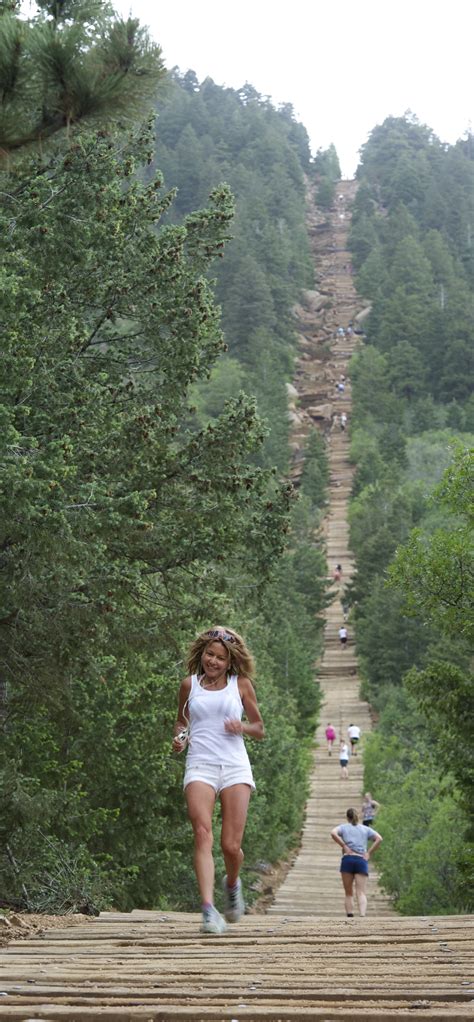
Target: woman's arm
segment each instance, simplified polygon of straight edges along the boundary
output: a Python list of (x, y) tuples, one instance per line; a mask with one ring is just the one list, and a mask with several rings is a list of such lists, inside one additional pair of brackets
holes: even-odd
[(344, 848), (344, 843), (342, 839), (338, 833), (338, 828), (334, 828), (331, 832), (331, 837), (343, 850)]
[(379, 846), (383, 840), (381, 835), (378, 832), (374, 831), (373, 832), (376, 836), (373, 842), (368, 850), (367, 854), (369, 858), (373, 853)]
[(334, 828), (331, 832), (331, 837), (341, 848), (344, 854), (353, 854), (349, 846), (344, 842), (342, 838), (338, 833), (338, 828)]
[(247, 677), (239, 677), (238, 682), (239, 691), (243, 704), (246, 717), (246, 721), (234, 719), (225, 721), (225, 729), (228, 733), (246, 735), (257, 740), (263, 739), (265, 732), (264, 726), (258, 705), (255, 691), (252, 682)]
[(179, 689), (177, 718), (174, 727), (174, 735), (172, 743), (173, 750), (180, 753), (185, 747), (186, 741), (179, 740), (176, 736), (181, 731), (188, 726), (189, 722), (185, 714), (185, 708), (191, 689), (191, 677), (187, 677), (182, 682)]

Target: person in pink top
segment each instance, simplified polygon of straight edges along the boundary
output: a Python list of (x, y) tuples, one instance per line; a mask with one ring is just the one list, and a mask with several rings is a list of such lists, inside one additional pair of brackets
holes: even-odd
[[(189, 650), (187, 665), (189, 673), (180, 685), (177, 718), (174, 729), (173, 748), (176, 753), (188, 747), (183, 785), (188, 811), (194, 834), (194, 866), (202, 902), (202, 933), (221, 934), (227, 930), (227, 922), (237, 922), (245, 909), (241, 883), (239, 875), (244, 856), (241, 847), (251, 792), (255, 786), (243, 736), (259, 740), (264, 737), (264, 727), (251, 678), (254, 671), (253, 658), (241, 636), (229, 627), (217, 626), (199, 634)], [(214, 906), (214, 872), (212, 818), (217, 798), (221, 803), (221, 845), (227, 873), (223, 880), (225, 920)]]
[(327, 746), (329, 757), (332, 753), (332, 749), (336, 736), (336, 732), (334, 728), (330, 722), (325, 729), (325, 734), (327, 742)]

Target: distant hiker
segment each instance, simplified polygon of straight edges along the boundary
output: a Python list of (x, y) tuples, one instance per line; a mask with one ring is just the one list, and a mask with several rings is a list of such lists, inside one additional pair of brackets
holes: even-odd
[(340, 575), (342, 576), (343, 572), (343, 569), (341, 563), (337, 563), (336, 568)]
[(357, 746), (359, 742), (361, 734), (361, 728), (354, 724), (350, 724), (347, 730), (351, 745), (351, 750), (354, 755), (357, 755)]
[[(190, 648), (187, 659), (188, 676), (182, 681), (179, 692), (178, 714), (174, 729), (173, 750), (178, 753), (188, 746), (183, 786), (189, 815), (194, 832), (195, 870), (202, 902), (202, 919), (201, 932), (219, 935), (227, 930), (226, 922), (238, 922), (245, 908), (239, 875), (244, 856), (241, 847), (251, 792), (255, 786), (243, 735), (260, 740), (264, 735), (264, 728), (251, 678), (253, 671), (253, 658), (244, 641), (234, 630), (218, 626), (200, 633)], [(212, 818), (217, 797), (221, 804), (221, 844), (226, 870), (223, 880), (224, 910), (225, 920), (214, 906), (214, 864), (212, 850)]]
[(336, 732), (333, 726), (329, 723), (325, 730), (325, 734), (327, 742), (327, 747), (329, 756), (333, 755), (332, 754), (332, 747), (334, 742), (336, 738)]
[[(351, 807), (346, 813), (347, 823), (343, 823), (331, 831), (331, 838), (342, 848), (342, 855), (340, 867), (341, 877), (344, 889), (344, 897), (346, 915), (350, 918), (354, 916), (353, 889), (355, 884), (360, 916), (365, 916), (367, 909), (367, 897), (366, 893), (367, 879), (369, 871), (368, 864), (370, 857), (382, 842), (382, 836), (370, 827), (366, 827), (359, 823), (358, 812)], [(374, 842), (368, 850), (368, 841)]]
[(341, 607), (343, 615), (344, 622), (346, 622), (348, 617), (349, 609), (348, 604), (341, 600)]
[(338, 633), (341, 645), (343, 647), (346, 645), (348, 636), (347, 629), (343, 624), (339, 629)]
[(341, 431), (345, 431), (346, 426), (347, 422), (347, 416), (345, 412), (343, 412), (340, 417), (340, 421)]
[(344, 394), (345, 388), (345, 386), (344, 381), (340, 380), (337, 384), (337, 390), (340, 395)]
[(348, 336), (351, 336), (353, 331), (352, 324), (353, 323), (349, 323), (346, 329), (346, 332)]
[(333, 575), (334, 582), (335, 581), (340, 581), (342, 572), (342, 570), (339, 565), (334, 568)]
[(345, 332), (344, 327), (340, 326), (339, 326), (337, 330), (337, 332), (338, 336), (343, 337), (345, 336)]
[(340, 744), (339, 760), (341, 771), (340, 775), (341, 779), (348, 779), (348, 766), (350, 753), (349, 752), (349, 748), (346, 742), (341, 737)]
[(373, 799), (371, 794), (368, 790), (364, 796), (362, 806), (362, 822), (364, 826), (370, 827), (377, 812), (380, 807), (380, 803)]

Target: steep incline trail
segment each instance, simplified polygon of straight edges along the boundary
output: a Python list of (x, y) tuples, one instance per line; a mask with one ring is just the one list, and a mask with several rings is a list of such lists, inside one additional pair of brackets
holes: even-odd
[[(325, 726), (331, 721), (339, 737), (347, 739), (347, 727), (354, 722), (366, 735), (371, 726), (369, 707), (359, 699), (359, 681), (350, 624), (348, 644), (342, 648), (337, 631), (344, 622), (342, 600), (344, 588), (351, 576), (353, 564), (348, 544), (347, 510), (352, 481), (352, 469), (349, 462), (349, 436), (341, 429), (340, 416), (344, 411), (350, 426), (351, 396), (348, 363), (358, 338), (346, 329), (351, 322), (356, 329), (360, 305), (353, 285), (347, 248), (347, 237), (350, 215), (348, 204), (354, 190), (354, 182), (343, 182), (339, 190), (336, 207), (326, 219), (314, 212), (311, 235), (316, 267), (321, 281), (319, 291), (307, 293), (304, 307), (298, 311), (304, 334), (304, 349), (299, 360), (296, 387), (303, 410), (295, 410), (293, 447), (298, 475), (298, 452), (304, 435), (316, 424), (327, 436), (327, 447), (330, 469), (329, 504), (325, 530), (329, 572), (339, 563), (343, 569), (342, 580), (332, 586), (333, 599), (326, 612), (324, 652), (319, 674), (323, 697), (320, 725), (318, 730), (313, 773), (301, 848), (295, 864), (278, 891), (270, 912), (338, 917), (344, 914), (341, 879), (338, 873), (340, 850), (329, 837), (330, 830), (344, 819), (348, 806), (360, 808), (363, 777), (362, 747), (350, 761), (348, 780), (340, 778), (338, 740), (329, 758), (324, 735)], [(387, 899), (379, 890), (372, 864), (368, 888), (370, 913), (392, 915)], [(339, 393), (335, 387), (344, 376), (345, 392)], [(338, 336), (337, 331), (342, 327), (346, 334)], [(322, 405), (317, 401), (322, 395), (325, 401)]]
[[(313, 778), (300, 851), (266, 915), (249, 913), (223, 937), (200, 935), (198, 914), (135, 911), (129, 914), (106, 913), (86, 924), (47, 931), (41, 938), (11, 941), (0, 957), (0, 1019), (88, 1022), (92, 1019), (153, 1020), (284, 1022), (303, 1019), (324, 1022), (383, 1022), (414, 1019), (460, 1022), (474, 1018), (474, 917), (399, 917), (391, 910), (373, 875), (369, 887), (369, 916), (348, 920), (344, 917), (342, 887), (338, 871), (339, 853), (329, 834), (350, 805), (360, 805), (362, 786), (362, 754), (351, 759), (349, 780), (339, 778), (337, 750), (329, 759), (322, 732), (330, 720), (341, 734), (355, 721), (366, 734), (371, 725), (368, 705), (360, 701), (354, 643), (341, 650), (336, 633), (343, 618), (339, 588), (334, 585), (334, 598), (326, 613), (325, 648), (319, 674), (324, 696), (321, 724), (316, 737)], [(330, 501), (325, 528), (330, 578), (335, 563), (342, 563), (344, 582), (350, 577), (352, 562), (348, 545), (347, 504), (353, 475), (348, 460), (348, 438), (339, 428), (342, 408), (350, 419), (351, 403), (350, 382), (342, 397), (336, 398), (336, 382), (346, 370), (355, 342), (354, 336), (336, 337), (336, 330), (359, 316), (345, 244), (355, 183), (341, 182), (335, 207), (325, 218), (310, 207), (309, 228), (314, 248), (318, 292), (308, 292), (299, 311), (300, 351), (292, 412), (293, 477), (299, 479), (303, 439), (315, 424), (327, 435), (331, 474)]]

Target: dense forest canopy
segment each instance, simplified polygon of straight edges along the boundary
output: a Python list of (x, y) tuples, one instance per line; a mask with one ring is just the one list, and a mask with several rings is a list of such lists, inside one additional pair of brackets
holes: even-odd
[(433, 411), (434, 417), (456, 427), (472, 429), (474, 421), (472, 383), (474, 339), (473, 294), (474, 280), (474, 143), (471, 136), (453, 146), (442, 145), (429, 129), (410, 118), (387, 118), (362, 148), (362, 158), (358, 173), (360, 184), (355, 203), (351, 246), (359, 291), (371, 302), (372, 310), (367, 329), (369, 342), (386, 355), (388, 372), (400, 394), (404, 389), (417, 399), (411, 407), (415, 415), (418, 407), (426, 414), (428, 400), (444, 407)]
[[(473, 573), (472, 554), (472, 447), (474, 424), (472, 382), (474, 266), (471, 239), (474, 220), (474, 151), (471, 137), (452, 146), (443, 146), (430, 130), (411, 117), (389, 118), (374, 130), (362, 151), (350, 241), (360, 294), (370, 302), (371, 313), (364, 321), (366, 343), (351, 361), (354, 406), (351, 451), (357, 467), (351, 511), (351, 541), (357, 557), (357, 571), (352, 584), (352, 609), (366, 696), (381, 716), (377, 732), (371, 737), (366, 757), (366, 783), (384, 805), (379, 824), (386, 838), (381, 853), (382, 881), (402, 912), (455, 912), (472, 910), (472, 794), (474, 782), (472, 644)], [(449, 840), (454, 827), (457, 842)]]
[(262, 455), (267, 462), (286, 468), (288, 455), (285, 381), (291, 377), (294, 352), (294, 326), (291, 309), (301, 290), (313, 280), (304, 220), (305, 200), (305, 176), (311, 163), (307, 131), (296, 121), (289, 105), (277, 109), (248, 84), (239, 91), (217, 86), (210, 78), (200, 83), (193, 72), (174, 72), (166, 97), (158, 104), (155, 161), (168, 184), (178, 188), (172, 216), (179, 219), (204, 202), (211, 185), (224, 179), (232, 189), (237, 209), (232, 228), (232, 241), (223, 260), (213, 269), (216, 279), (216, 297), (222, 308), (222, 322), (229, 355), (218, 363), (211, 379), (211, 386), (197, 391), (197, 404), (203, 416), (220, 406), (233, 388), (240, 385), (254, 393), (269, 428)]

